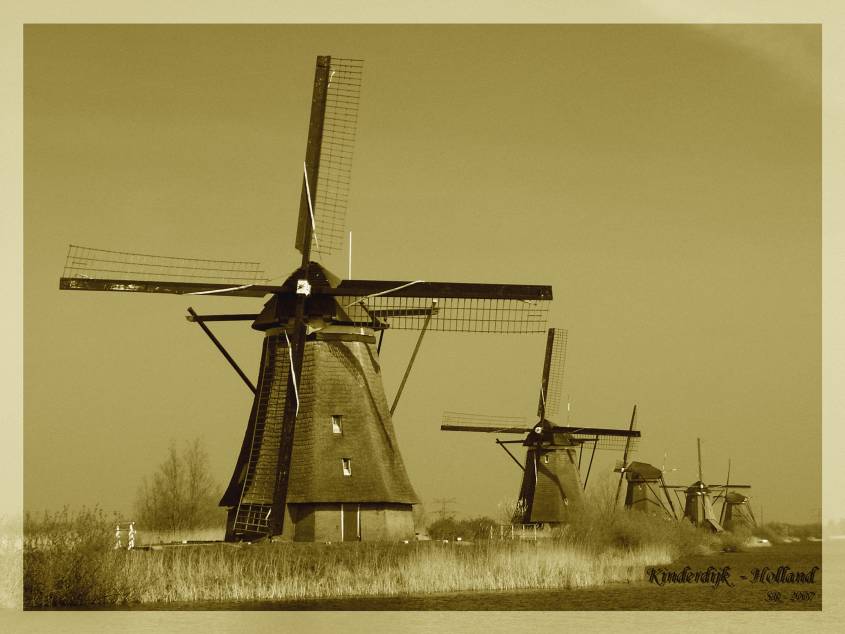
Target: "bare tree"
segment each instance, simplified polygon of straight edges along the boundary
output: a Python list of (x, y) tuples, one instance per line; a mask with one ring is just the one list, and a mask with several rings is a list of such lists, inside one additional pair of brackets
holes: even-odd
[(619, 477), (616, 473), (601, 473), (593, 478), (594, 485), (585, 493), (590, 506), (595, 512), (598, 518), (603, 521), (610, 521), (617, 513), (621, 509), (621, 505), (617, 502), (616, 493)]
[(217, 487), (209, 472), (208, 455), (199, 438), (186, 444), (180, 453), (174, 443), (170, 445), (167, 456), (150, 479), (144, 478), (138, 490), (135, 506), (139, 524), (151, 529), (175, 531), (208, 527), (218, 524), (220, 520), (220, 512), (216, 504)]

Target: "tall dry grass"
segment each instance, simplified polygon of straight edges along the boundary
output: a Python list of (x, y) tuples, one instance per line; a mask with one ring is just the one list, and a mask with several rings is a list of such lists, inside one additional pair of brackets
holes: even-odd
[(281, 600), (353, 596), (385, 596), (442, 592), (512, 590), (530, 588), (571, 588), (642, 579), (646, 565), (664, 565), (672, 561), (668, 552), (654, 546), (628, 551), (611, 550), (599, 553), (589, 549), (568, 547), (554, 541), (520, 542), (482, 542), (466, 546), (438, 542), (401, 544), (298, 544), (266, 543), (233, 547), (224, 546), (165, 549), (161, 551), (127, 553), (124, 573), (137, 589), (132, 598), (141, 602), (165, 602)]
[(676, 520), (657, 514), (652, 515), (621, 510), (605, 511), (592, 507), (587, 507), (567, 525), (553, 531), (553, 538), (573, 546), (581, 546), (594, 549), (636, 550), (645, 548), (658, 547), (665, 550), (673, 560), (692, 555), (708, 554), (723, 549), (722, 536), (695, 527), (688, 521)]
[[(711, 536), (688, 525), (633, 513), (592, 514), (587, 512), (569, 527), (545, 533), (548, 538), (535, 541), (485, 540), (469, 544), (451, 542), (298, 544), (280, 543), (190, 545), (151, 550), (114, 550), (114, 524), (101, 511), (80, 511), (26, 519), (24, 551), (24, 607), (169, 602), (282, 600), (312, 598), (509, 590), (536, 588), (571, 588), (642, 579), (646, 565), (667, 565), (677, 556), (715, 546)], [(139, 544), (144, 540), (144, 530), (139, 531)], [(198, 539), (196, 532), (185, 539)]]
[(123, 574), (124, 560), (113, 551), (115, 518), (109, 518), (99, 509), (84, 509), (73, 512), (66, 508), (59, 512), (42, 514), (39, 518), (28, 514), (24, 517), (23, 579), (24, 607), (46, 607), (64, 605), (82, 605), (126, 602), (130, 598), (129, 585)]

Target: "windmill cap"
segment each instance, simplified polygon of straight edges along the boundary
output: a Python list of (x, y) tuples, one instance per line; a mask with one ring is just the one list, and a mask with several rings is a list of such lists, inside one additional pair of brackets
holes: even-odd
[(340, 284), (341, 279), (326, 268), (317, 262), (312, 261), (308, 263), (307, 270), (307, 276), (302, 266), (295, 270), (285, 281), (282, 286), (285, 288), (295, 289), (297, 281), (303, 279), (307, 279), (312, 286), (321, 287), (328, 287), (335, 288)]
[[(256, 320), (252, 324), (253, 329), (263, 331), (285, 324), (294, 316), (296, 307), (296, 291), (299, 281), (306, 279), (312, 288), (334, 288), (339, 285), (341, 280), (327, 269), (316, 262), (309, 262), (307, 272), (301, 267), (295, 270), (285, 281), (282, 285), (282, 291), (271, 296), (267, 302)], [(334, 298), (327, 296), (312, 296), (307, 304), (308, 316), (319, 316), (332, 317), (337, 313), (337, 306)]]
[(657, 468), (647, 463), (641, 462), (630, 462), (625, 471), (629, 480), (641, 479), (644, 480), (660, 480), (662, 476), (662, 472)]

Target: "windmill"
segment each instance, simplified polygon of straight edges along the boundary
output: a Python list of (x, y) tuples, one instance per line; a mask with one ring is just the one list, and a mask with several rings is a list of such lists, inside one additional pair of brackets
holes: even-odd
[[(640, 436), (640, 431), (587, 427), (559, 426), (548, 420), (547, 415), (554, 415), (559, 407), (567, 338), (566, 330), (548, 329), (537, 414), (538, 420), (533, 427), (525, 427), (523, 419), (471, 415), (445, 412), (441, 430), (451, 431), (525, 435), (521, 440), (495, 440), (523, 472), (517, 507), (513, 521), (517, 523), (554, 524), (565, 522), (585, 504), (584, 494), (596, 449), (621, 449), (623, 444), (632, 450)], [(581, 459), (584, 445), (592, 442), (592, 452), (583, 484), (580, 473)], [(524, 465), (505, 445), (519, 442), (527, 448)]]
[(735, 531), (740, 527), (752, 529), (757, 527), (757, 523), (750, 505), (750, 497), (732, 491), (725, 494), (724, 498), (721, 523), (726, 530), (731, 531)]
[(671, 518), (676, 518), (677, 516), (674, 504), (666, 489), (662, 471), (647, 463), (639, 462), (631, 462), (624, 470), (623, 475), (627, 482), (624, 506), (627, 509), (649, 513), (664, 513)]
[[(614, 471), (620, 474), (615, 497), (615, 504), (617, 508), (623, 480), (627, 480), (624, 508), (648, 513), (665, 512), (670, 518), (675, 518), (676, 514), (671, 498), (666, 490), (663, 478), (663, 470), (643, 462), (628, 462), (629, 445), (630, 437), (626, 442), (622, 460), (617, 463)], [(634, 404), (629, 429), (633, 430), (636, 421), (637, 407)], [(659, 492), (663, 493), (662, 497)]]
[(720, 517), (720, 522), (725, 529), (729, 531), (734, 531), (739, 528), (752, 529), (756, 527), (756, 520), (750, 505), (750, 497), (743, 495), (729, 490), (731, 462), (729, 458), (725, 490), (718, 497), (723, 498), (723, 502)]
[(750, 485), (704, 484), (701, 454), (701, 442), (699, 437), (697, 441), (698, 457), (698, 480), (689, 486), (679, 486), (667, 485), (667, 489), (683, 490), (685, 492), (684, 517), (698, 527), (704, 527), (714, 532), (721, 532), (725, 529), (716, 518), (713, 506), (713, 490), (725, 490), (729, 487), (749, 489)]
[[(497, 333), (543, 333), (552, 292), (549, 286), (408, 281), (340, 280), (311, 257), (330, 254), (342, 245), (362, 72), (361, 61), (319, 56), (316, 64), (295, 242), (302, 264), (280, 285), (268, 285), (256, 263), (151, 256), (70, 246), (60, 289), (230, 296), (253, 298), (270, 296), (259, 313), (199, 315), (190, 307), (188, 319), (201, 327), (255, 396), (232, 476), (219, 504), (228, 509), (226, 539), (230, 541), (279, 536), (300, 541), (397, 539), (413, 537), (412, 505), (418, 503), (398, 449), (392, 419), (397, 400), (388, 408), (377, 355), (386, 328), (420, 330), (420, 341), (426, 330)], [(253, 384), (209, 329), (211, 321), (252, 321), (252, 328), (264, 333), (257, 383)]]

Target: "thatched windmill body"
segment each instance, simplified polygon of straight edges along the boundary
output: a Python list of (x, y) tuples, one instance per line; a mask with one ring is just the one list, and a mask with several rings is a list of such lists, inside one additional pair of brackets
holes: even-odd
[[(483, 416), (445, 412), (441, 430), (452, 431), (523, 435), (521, 440), (496, 440), (497, 444), (505, 450), (522, 471), (522, 476), (514, 522), (526, 524), (563, 524), (585, 504), (584, 490), (589, 477), (596, 449), (621, 449), (626, 443), (632, 451), (640, 436), (639, 431), (605, 428), (565, 426), (556, 425), (548, 419), (559, 407), (567, 337), (566, 330), (549, 329), (547, 339), (537, 414), (538, 420), (533, 427), (512, 424), (518, 419), (495, 416)], [(585, 479), (581, 479), (581, 463), (585, 444), (592, 451)], [(521, 443), (526, 449), (524, 464), (506, 446)]]
[(749, 497), (732, 491), (725, 494), (724, 499), (721, 517), (721, 523), (726, 530), (735, 531), (738, 529), (753, 529), (757, 527), (757, 523), (751, 507)]
[[(280, 286), (268, 285), (254, 263), (168, 258), (71, 247), (60, 285), (61, 289), (180, 294), (209, 294), (253, 298), (271, 296), (259, 313), (198, 315), (189, 307), (189, 320), (200, 325), (255, 396), (233, 474), (219, 504), (228, 509), (227, 540), (250, 540), (279, 535), (296, 540), (400, 539), (413, 536), (412, 505), (418, 502), (399, 452), (392, 420), (396, 399), (389, 408), (384, 392), (378, 355), (383, 333), (388, 328), (445, 331), (509, 333), (544, 333), (548, 302), (552, 297), (550, 286), (338, 279), (311, 257), (332, 252), (343, 243), (345, 214), (362, 66), (360, 61), (317, 57), (295, 245), (301, 254), (301, 265)], [(245, 320), (264, 335), (257, 381), (254, 385), (208, 328), (209, 322)]]
[(671, 518), (677, 518), (674, 504), (666, 488), (663, 471), (647, 463), (634, 461), (622, 468), (615, 469), (615, 471), (620, 472), (626, 481), (626, 487), (624, 507), (629, 510), (655, 514), (665, 515)]
[[(675, 508), (666, 488), (662, 470), (643, 462), (628, 462), (629, 447), (630, 439), (627, 439), (622, 460), (617, 463), (614, 472), (621, 474), (616, 489), (615, 503), (618, 507), (623, 481), (626, 481), (624, 504), (625, 509), (649, 513), (656, 513), (665, 514), (672, 518), (676, 518)], [(635, 404), (632, 413), (629, 430), (633, 430), (636, 421), (637, 409)]]

